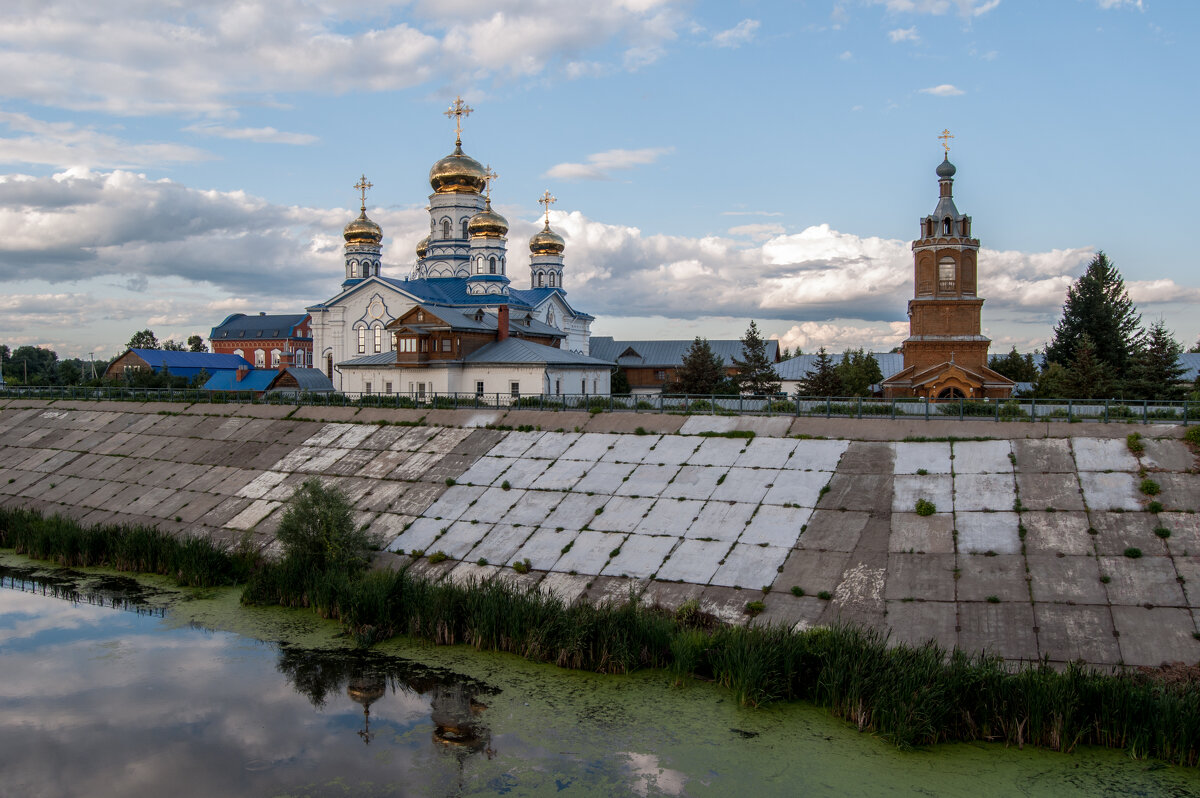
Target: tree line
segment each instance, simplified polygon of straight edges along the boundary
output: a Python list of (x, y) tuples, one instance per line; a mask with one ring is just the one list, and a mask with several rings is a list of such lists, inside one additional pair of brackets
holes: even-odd
[[(142, 388), (192, 387), (199, 377), (191, 379), (173, 376), (167, 373), (133, 372), (119, 379), (104, 380), (104, 373), (112, 359), (61, 358), (52, 348), (26, 345), (12, 349), (0, 343), (0, 368), (6, 384), (38, 386), (80, 386), (126, 385)], [(135, 332), (126, 345), (127, 349), (158, 349), (168, 351), (208, 352), (208, 348), (200, 334), (190, 336), (185, 345), (171, 339), (160, 342), (151, 329)]]

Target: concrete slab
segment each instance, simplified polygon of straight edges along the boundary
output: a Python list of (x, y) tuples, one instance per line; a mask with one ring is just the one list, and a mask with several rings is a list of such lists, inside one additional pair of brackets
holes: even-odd
[(483, 585), (495, 577), (500, 572), (500, 566), (490, 565), (481, 566), (474, 562), (462, 562), (446, 575), (446, 580), (451, 583), (463, 588), (470, 588)]
[(1098, 533), (1094, 536), (1096, 551), (1102, 555), (1122, 555), (1127, 548), (1138, 548), (1147, 556), (1168, 554), (1166, 544), (1154, 534), (1153, 530), (1158, 526), (1158, 518), (1152, 513), (1113, 513), (1093, 512), (1088, 515), (1093, 527)]
[(521, 455), (525, 458), (533, 458), (557, 460), (582, 437), (579, 433), (546, 432), (527, 450)]
[(783, 469), (774, 476), (772, 486), (761, 500), (763, 504), (776, 505), (797, 505), (803, 507), (815, 507), (821, 495), (821, 491), (831, 480), (831, 473), (823, 471), (802, 471)]
[(1159, 472), (1150, 474), (1151, 478), (1161, 485), (1161, 494), (1155, 497), (1169, 510), (1178, 511), (1200, 511), (1200, 473), (1165, 473)]
[(956, 474), (954, 478), (954, 507), (956, 512), (1012, 510), (1015, 503), (1015, 480), (1012, 474), (990, 473), (968, 474)]
[[(587, 472), (591, 464), (580, 461), (560, 460), (552, 463), (540, 477), (535, 481), (535, 487), (547, 490), (570, 490)], [(492, 458), (503, 461), (503, 458)]]
[(442, 409), (424, 411), (424, 422), (431, 425), (454, 426), (465, 428), (479, 428), (499, 423), (506, 415), (501, 411), (478, 409), (461, 408), (456, 410)]
[(506, 437), (496, 444), (488, 454), (495, 457), (506, 457), (515, 458), (523, 456), (545, 433), (540, 431), (530, 432), (508, 432)]
[(521, 458), (516, 460), (504, 474), (500, 484), (508, 483), (512, 489), (528, 489), (536, 486), (542, 473), (549, 467), (550, 462), (543, 460)]
[(721, 586), (712, 586), (704, 589), (699, 598), (701, 611), (712, 615), (725, 623), (732, 625), (747, 625), (751, 618), (745, 607), (749, 602), (764, 599), (763, 593), (755, 590), (739, 589)]
[(238, 530), (252, 530), (280, 506), (282, 502), (263, 500), (256, 500), (223, 525), (227, 528)]
[(450, 454), (439, 454), (437, 462), (418, 478), (423, 482), (439, 482), (444, 483), (448, 480), (458, 481), (461, 477), (475, 461), (474, 457)]
[(1011, 442), (1007, 440), (996, 440), (992, 441), (962, 441), (953, 443), (954, 468), (955, 474), (973, 474), (996, 473), (1011, 474), (1014, 469), (1014, 456)]
[(1194, 468), (1197, 463), (1197, 457), (1183, 441), (1171, 439), (1142, 438), (1145, 449), (1141, 459), (1144, 465), (1150, 469), (1159, 469), (1174, 472), (1184, 472)]
[(695, 452), (690, 455), (686, 462), (693, 465), (710, 466), (732, 466), (747, 449), (748, 442), (744, 439), (712, 438), (705, 438)]
[(704, 590), (703, 586), (677, 582), (650, 581), (647, 585), (642, 597), (642, 601), (646, 606), (657, 607), (674, 612), (684, 603), (691, 600), (698, 601)]
[(361, 477), (378, 480), (388, 478), (403, 464), (412, 456), (407, 452), (379, 451), (367, 451), (371, 456), (354, 475)]
[(800, 442), (794, 439), (762, 437), (756, 437), (747, 444), (744, 451), (733, 464), (738, 467), (779, 469), (787, 465)]
[[(850, 446), (850, 442), (845, 440), (800, 440), (793, 451), (783, 468), (794, 469), (825, 471), (833, 471), (839, 467), (839, 462)], [(890, 458), (892, 453), (888, 447), (886, 454)]]
[(632, 534), (623, 542), (617, 555), (611, 558), (600, 573), (607, 576), (627, 576), (637, 578), (648, 578), (657, 572), (666, 558), (680, 541), (679, 537), (665, 536), (654, 536), (642, 534)]
[[(818, 498), (817, 508), (826, 509), (873, 512), (882, 516), (888, 512), (893, 498), (893, 478), (887, 474), (845, 474), (838, 472), (831, 475), (828, 491)], [(924, 479), (924, 477), (913, 477), (913, 479)]]
[(448, 530), (453, 522), (445, 519), (437, 520), (430, 518), (418, 518), (407, 529), (402, 531), (392, 542), (388, 547), (388, 551), (407, 553), (414, 551), (428, 551), (432, 552), (431, 547), (444, 530)]
[(251, 500), (236, 498), (226, 498), (210, 510), (198, 520), (200, 524), (216, 528), (225, 527), (232, 519), (236, 517), (251, 504)]
[(1157, 515), (1159, 525), (1171, 530), (1171, 535), (1167, 540), (1167, 545), (1170, 552), (1178, 557), (1200, 555), (1200, 514), (1194, 513), (1186, 513), (1164, 512)]
[(998, 554), (1018, 554), (1021, 550), (1018, 514), (1010, 512), (985, 513), (981, 512), (964, 512), (955, 514), (955, 523), (958, 534), (958, 549), (961, 553), (984, 554), (991, 552)]
[(421, 435), (429, 433), (423, 442), (416, 444), (422, 451), (443, 454), (449, 454), (461, 443), (471, 435), (472, 430), (451, 428), (430, 427), (414, 428), (402, 440), (407, 442), (415, 435), (419, 441)]
[(785, 507), (766, 504), (759, 506), (739, 539), (739, 543), (749, 545), (766, 544), (790, 549), (797, 544), (802, 529), (807, 523), (813, 511), (808, 508)]
[(886, 600), (913, 600), (951, 602), (955, 600), (955, 577), (956, 557), (952, 554), (923, 555), (903, 553), (890, 553), (888, 559), (887, 580), (883, 595)]
[(600, 462), (590, 466), (585, 476), (576, 483), (573, 489), (576, 493), (614, 494), (634, 471), (636, 465), (625, 463), (619, 463)]
[(588, 526), (592, 529), (603, 531), (629, 533), (634, 531), (649, 511), (656, 499), (644, 497), (639, 498), (629, 497), (613, 497), (604, 504), (601, 513), (595, 514)]
[(744, 530), (754, 512), (756, 505), (736, 502), (724, 502), (708, 501), (691, 525), (684, 532), (684, 536), (690, 539), (708, 539), (726, 542), (731, 542), (737, 539)]
[(1038, 440), (1020, 439), (1013, 441), (1013, 449), (1017, 459), (1017, 472), (1031, 474), (1054, 473), (1075, 473), (1075, 465), (1069, 439), (1064, 438)]
[(422, 514), (426, 517), (452, 521), (461, 517), (468, 507), (479, 499), (489, 489), (478, 486), (455, 485), (447, 489), (440, 498), (427, 508)]
[(986, 601), (993, 596), (1004, 602), (1029, 602), (1029, 589), (1027, 583), (1024, 558), (1018, 554), (993, 556), (979, 555), (959, 556), (958, 563), (957, 597), (960, 602)]
[(1025, 545), (1029, 554), (1042, 553), (1072, 555), (1086, 555), (1094, 552), (1093, 536), (1088, 533), (1089, 523), (1087, 514), (1082, 512), (1022, 512), (1021, 521), (1026, 528)]
[(1115, 472), (1110, 473), (1086, 471), (1080, 471), (1079, 478), (1083, 494), (1088, 508), (1092, 510), (1142, 510), (1142, 495), (1138, 490), (1135, 474)]
[(1028, 554), (1026, 560), (1029, 571), (1031, 592), (1035, 602), (1067, 603), (1099, 605), (1108, 603), (1108, 596), (1100, 579), (1099, 566), (1094, 556), (1058, 556), (1054, 554)]
[(507, 434), (502, 430), (472, 429), (467, 437), (458, 443), (451, 453), (478, 457), (485, 455)]
[(508, 523), (526, 526), (543, 526), (547, 518), (568, 494), (560, 491), (536, 490), (531, 490), (525, 492), (515, 506), (499, 519)]
[(1074, 473), (1067, 474), (1049, 473), (1042, 474), (1020, 473), (1017, 477), (1017, 487), (1023, 507), (1035, 510), (1046, 510), (1052, 508), (1056, 510), (1079, 511), (1085, 509), (1077, 478)]
[[(643, 456), (641, 462), (649, 464), (666, 464), (681, 465), (687, 463), (690, 457), (701, 444), (710, 439), (703, 439), (691, 436), (663, 436)], [(616, 451), (626, 448), (621, 446)], [(633, 453), (632, 449), (626, 457)]]
[(418, 520), (411, 516), (382, 512), (371, 523), (367, 532), (376, 545), (384, 549), (388, 548), (408, 526)]
[(551, 569), (558, 572), (576, 573), (594, 575), (599, 575), (615, 551), (619, 554), (626, 537), (623, 533), (609, 533), (592, 530), (586, 530), (578, 533), (568, 548)]
[(931, 642), (948, 652), (957, 645), (957, 608), (954, 602), (928, 601), (901, 601), (886, 601), (888, 624), (890, 628), (889, 645), (907, 645), (911, 647), (918, 647)]
[(710, 498), (715, 501), (735, 501), (756, 504), (762, 501), (766, 494), (774, 485), (775, 480), (780, 472), (773, 469), (742, 468), (731, 467), (724, 479), (716, 488)]
[(611, 450), (616, 448), (617, 444), (625, 442), (623, 436), (614, 434), (592, 433), (586, 433), (578, 436), (575, 442), (558, 458), (561, 460), (586, 462), (590, 465), (597, 462)]
[(408, 483), (380, 481), (373, 482), (364, 496), (358, 500), (357, 505), (359, 509), (371, 512), (380, 512), (390, 509), (396, 501), (408, 491), (409, 487)]
[(526, 492), (522, 490), (505, 490), (501, 488), (493, 487), (485, 490), (483, 494), (465, 509), (459, 517), (459, 520), (473, 520), (492, 523), (507, 519), (510, 508), (522, 501)]
[(659, 499), (651, 508), (649, 514), (645, 516), (634, 530), (637, 535), (667, 535), (677, 538), (691, 525), (704, 507), (704, 501), (681, 499)]
[(1100, 556), (1100, 571), (1112, 580), (1105, 586), (1110, 602), (1115, 605), (1187, 606), (1172, 558), (1161, 556), (1145, 556), (1139, 559), (1132, 559), (1122, 556)]
[(927, 475), (898, 475), (893, 479), (892, 512), (914, 512), (917, 500), (922, 499), (933, 502), (938, 513), (950, 513), (953, 508), (953, 480), (949, 474), (937, 474), (931, 473)]
[(1137, 458), (1130, 452), (1124, 439), (1106, 439), (1075, 437), (1071, 439), (1077, 469), (1081, 472), (1099, 472), (1114, 471), (1135, 472), (1140, 467)]
[(789, 553), (787, 548), (764, 545), (747, 545), (739, 543), (734, 545), (710, 580), (710, 584), (731, 587), (743, 587), (758, 589), (770, 587)]
[(433, 542), (429, 546), (426, 553), (443, 552), (453, 559), (460, 560), (468, 559), (473, 560), (479, 559), (470, 552), (479, 541), (483, 539), (492, 528), (492, 524), (471, 522), (459, 520), (451, 523), (447, 529)]
[(893, 513), (890, 518), (891, 530), (888, 543), (890, 552), (925, 554), (952, 554), (955, 550), (955, 542), (953, 532), (953, 516), (949, 514), (937, 514), (930, 516), (919, 516), (914, 513)]
[(568, 605), (573, 604), (583, 598), (587, 590), (590, 579), (586, 576), (577, 576), (564, 573), (548, 573), (538, 584), (537, 589), (543, 593), (553, 596)]
[(950, 474), (952, 469), (952, 453), (950, 444), (941, 442), (896, 442), (894, 446), (895, 455), (892, 472), (898, 475), (907, 475), (918, 474), (922, 469), (930, 475), (941, 474)]
[(657, 572), (656, 579), (662, 581), (679, 581), (702, 585), (707, 584), (719, 566), (730, 546), (727, 541), (684, 539), (673, 551)]
[(607, 495), (591, 495), (576, 493), (568, 493), (544, 522), (542, 526), (577, 531), (590, 524), (597, 518), (596, 510), (603, 508), (612, 498)]
[(1055, 662), (1068, 662), (1081, 661), (1095, 665), (1117, 665), (1121, 657), (1110, 610), (1107, 606), (1067, 606), (1059, 604), (1036, 604), (1034, 609), (1038, 630), (1039, 647), (1041, 655)]
[(857, 545), (862, 533), (871, 517), (870, 513), (850, 511), (845, 512), (817, 509), (808, 520), (807, 528), (802, 532), (798, 546), (803, 549), (848, 552), (853, 550)]
[(601, 458), (601, 463), (641, 463), (646, 458), (662, 439), (662, 435), (654, 434), (643, 435), (623, 436), (619, 446), (607, 451)]
[(553, 529), (545, 528), (539, 528), (525, 541), (514, 556), (511, 561), (529, 560), (533, 568), (537, 570), (549, 571), (561, 557), (564, 549), (576, 539), (581, 533), (576, 531), (565, 531), (559, 532)]
[(1039, 656), (1032, 606), (1026, 601), (1009, 603), (969, 602), (959, 602), (959, 623), (958, 646), (968, 653), (983, 651), (1013, 660), (1033, 661)]
[(1111, 610), (1120, 648), (1122, 661), (1127, 665), (1138, 666), (1156, 666), (1168, 662), (1196, 663), (1200, 659), (1200, 641), (1193, 637), (1197, 630), (1192, 614), (1186, 609), (1159, 607), (1153, 608), (1114, 606)]
[(507, 523), (497, 523), (490, 528), (471, 552), (471, 557), (476, 561), (481, 558), (492, 564), (502, 565), (511, 563), (516, 553), (524, 543), (536, 530), (528, 527), (517, 527)]
[(488, 486), (499, 484), (501, 476), (514, 463), (514, 459), (484, 456), (462, 474), (459, 480), (462, 484)]
[(430, 470), (435, 468), (441, 463), (442, 455), (436, 453), (412, 452), (403, 462), (399, 463), (387, 477), (394, 480), (418, 481), (423, 479)]
[(680, 469), (679, 465), (672, 465), (642, 464), (637, 467), (628, 478), (614, 491), (614, 495), (633, 496), (645, 496), (656, 497), (661, 494)]
[(625, 605), (640, 598), (646, 587), (647, 581), (643, 579), (629, 578), (617, 576), (599, 576), (590, 580), (590, 584), (583, 598), (596, 606), (616, 607)]
[(737, 429), (738, 418), (734, 416), (700, 415), (687, 416), (678, 433), (685, 435), (699, 435), (706, 432), (714, 432), (719, 433), (732, 431)]
[(701, 500), (708, 499), (717, 487), (717, 483), (727, 474), (728, 468), (685, 465), (679, 469), (669, 484), (665, 485), (660, 494), (663, 498), (681, 498)]

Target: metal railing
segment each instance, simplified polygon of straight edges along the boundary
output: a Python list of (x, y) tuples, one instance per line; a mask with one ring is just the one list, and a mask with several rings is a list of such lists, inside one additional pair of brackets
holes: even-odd
[(264, 394), (248, 391), (207, 391), (199, 389), (152, 389), (127, 387), (11, 386), (0, 388), (0, 399), (29, 398), (52, 400), (73, 400), (231, 404), (305, 405), (411, 409), (523, 409), (543, 411), (630, 412), (844, 418), (965, 419), (1021, 422), (1068, 421), (1193, 424), (1200, 420), (1200, 401), (1026, 399), (954, 399), (930, 401), (907, 398), (749, 396), (719, 395), (552, 395), (546, 394), (514, 396), (509, 393), (382, 394), (285, 392)]

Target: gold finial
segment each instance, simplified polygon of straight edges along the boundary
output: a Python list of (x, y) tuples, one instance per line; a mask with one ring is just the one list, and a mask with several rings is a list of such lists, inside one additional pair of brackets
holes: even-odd
[(545, 220), (545, 224), (548, 229), (549, 223), (549, 215), (550, 205), (556, 202), (557, 198), (553, 197), (547, 189), (538, 201), (538, 203), (544, 206)]
[(955, 138), (948, 129), (944, 129), (942, 133), (937, 138), (942, 141), (942, 145), (945, 151), (945, 154), (947, 158), (950, 150), (949, 140)]
[(455, 117), (456, 133), (456, 144), (461, 147), (462, 118), (468, 115), (474, 111), (462, 100), (461, 96), (457, 96), (455, 100), (444, 113), (448, 118)]
[(373, 187), (373, 184), (367, 181), (364, 173), (360, 179), (360, 181), (353, 186), (356, 189), (360, 190), (361, 196), (361, 209), (365, 214), (365, 198), (367, 190)]
[(498, 178), (498, 174), (493, 171), (489, 165), (487, 165), (484, 172), (485, 190), (486, 201), (490, 204), (491, 182), (497, 178)]

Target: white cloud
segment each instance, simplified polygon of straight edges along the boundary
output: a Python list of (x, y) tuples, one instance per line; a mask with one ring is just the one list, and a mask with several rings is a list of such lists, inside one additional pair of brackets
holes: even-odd
[(732, 28), (716, 33), (712, 38), (712, 44), (722, 47), (736, 48), (751, 41), (761, 24), (759, 20), (745, 19)]
[(575, 163), (567, 162), (554, 165), (544, 173), (544, 177), (573, 180), (607, 180), (612, 178), (611, 172), (653, 163), (660, 157), (673, 151), (671, 147), (664, 148), (646, 148), (633, 150), (615, 149), (588, 155), (585, 163)]
[(853, 53), (848, 50), (844, 51), (838, 56), (839, 60), (847, 61), (853, 59)]
[(38, 164), (63, 167), (135, 168), (150, 165), (201, 161), (213, 158), (211, 154), (193, 147), (169, 143), (151, 143), (133, 144), (89, 127), (81, 127), (71, 122), (48, 122), (36, 119), (26, 114), (0, 111), (0, 124), (13, 133), (26, 134), (0, 138), (0, 164)]
[(308, 145), (317, 143), (320, 139), (314, 135), (281, 131), (272, 127), (252, 128), (232, 128), (220, 125), (198, 124), (187, 127), (183, 130), (203, 135), (235, 140), (242, 140), (260, 143), (277, 143), (295, 145)]
[(919, 42), (920, 38), (916, 25), (905, 29), (896, 29), (888, 32), (889, 40), (894, 43), (898, 43), (906, 41), (915, 42)]
[(885, 5), (888, 11), (895, 13), (909, 13), (941, 15), (953, 10), (957, 10), (959, 14), (966, 17), (981, 16), (996, 8), (1002, 0), (871, 0), (876, 4)]
[(783, 225), (770, 223), (761, 223), (759, 224), (748, 224), (731, 227), (728, 231), (729, 235), (737, 237), (744, 237), (759, 241), (768, 239), (785, 233), (785, 229)]
[(887, 352), (901, 343), (909, 335), (908, 322), (895, 321), (870, 325), (829, 322), (805, 322), (793, 326), (781, 335), (772, 335), (771, 338), (779, 340), (781, 348), (794, 349), (799, 348), (806, 353), (814, 353), (823, 346), (829, 353), (840, 353), (849, 348), (863, 348), (868, 351)]
[(1126, 7), (1135, 8), (1140, 11), (1144, 11), (1143, 0), (1097, 0), (1098, 4), (1101, 9), (1107, 10)]
[(964, 94), (964, 90), (958, 88), (951, 84), (941, 84), (936, 86), (920, 89), (919, 92), (941, 97), (958, 96)]

